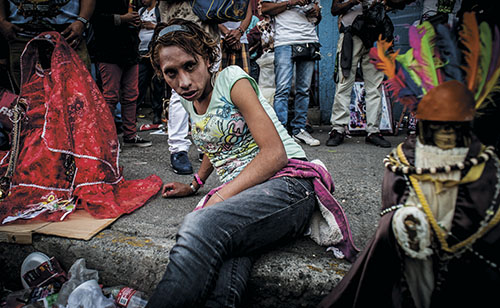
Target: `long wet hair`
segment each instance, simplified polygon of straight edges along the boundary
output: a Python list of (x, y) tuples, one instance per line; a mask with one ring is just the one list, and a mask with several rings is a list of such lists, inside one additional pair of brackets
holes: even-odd
[[(200, 56), (205, 60), (208, 60), (212, 67), (220, 58), (220, 54), (218, 42), (210, 38), (210, 37), (203, 29), (193, 22), (182, 19), (173, 19), (166, 23), (161, 23), (157, 25), (153, 36), (149, 54), (153, 68), (158, 76), (163, 80), (163, 74), (160, 65), (159, 53), (161, 48), (171, 46), (176, 46), (182, 49), (189, 54), (196, 58), (196, 54)], [(178, 25), (185, 26), (189, 31), (177, 31), (169, 32), (159, 37), (159, 33), (165, 28), (174, 25)]]

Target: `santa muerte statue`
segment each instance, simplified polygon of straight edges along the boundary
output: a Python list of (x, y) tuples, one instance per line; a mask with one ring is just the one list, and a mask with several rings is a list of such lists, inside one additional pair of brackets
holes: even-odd
[(374, 64), (388, 76), (388, 82), (394, 96), (415, 110), (418, 121), (416, 135), (411, 135), (385, 158), (386, 171), (383, 182), (381, 219), (375, 235), (340, 283), (321, 303), (320, 307), (490, 307), (500, 289), (500, 165), (493, 148), (484, 146), (472, 132), (471, 123), (489, 101), (489, 97), (497, 85), (500, 73), (500, 35), (496, 26), (493, 34), (486, 22), (478, 25), (474, 13), (466, 13), (458, 38), (465, 51), (461, 52), (451, 30), (445, 25), (434, 26), (428, 22), (410, 28), (410, 43), (412, 48), (404, 55), (388, 51), (391, 43), (380, 41), (371, 52)]

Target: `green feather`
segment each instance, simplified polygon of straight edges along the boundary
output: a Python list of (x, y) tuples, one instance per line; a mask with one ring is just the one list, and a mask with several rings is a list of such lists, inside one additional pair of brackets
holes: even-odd
[[(414, 66), (418, 65), (416, 61), (413, 56), (413, 49), (409, 49), (405, 54), (399, 55), (395, 58), (404, 68), (409, 74), (412, 79), (417, 86), (421, 87), (422, 83), (422, 80), (414, 70)], [(425, 92), (425, 89), (421, 89), (424, 90)]]
[(426, 21), (417, 27), (419, 31), (423, 31), (422, 28), (425, 29), (425, 33), (421, 41), (421, 56), (424, 63), (421, 63), (422, 67), (426, 74), (431, 80), (433, 86), (437, 86), (439, 84), (436, 69), (436, 61), (440, 59), (435, 59), (434, 52), (434, 48), (435, 32), (434, 28), (430, 22)]
[(476, 100), (480, 97), (481, 93), (486, 82), (492, 55), (492, 35), (491, 30), (489, 26), (486, 22), (482, 22), (479, 27), (480, 35), (480, 56), (478, 66), (477, 82), (478, 86), (475, 95)]

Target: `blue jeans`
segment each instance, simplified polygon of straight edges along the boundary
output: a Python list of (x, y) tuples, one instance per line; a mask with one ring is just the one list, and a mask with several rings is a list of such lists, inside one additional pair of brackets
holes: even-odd
[(299, 133), (301, 129), (305, 129), (309, 102), (310, 87), (314, 70), (314, 61), (296, 61), (292, 60), (292, 49), (291, 45), (275, 46), (275, 57), (274, 61), (275, 67), (275, 75), (276, 89), (274, 101), (274, 109), (280, 122), (286, 127), (288, 119), (288, 103), (290, 92), (292, 87), (293, 69), (295, 63), (295, 91), (294, 116), (290, 124), (293, 135)]
[(222, 202), (187, 215), (177, 235), (177, 241), (170, 253), (170, 261), (163, 277), (149, 301), (148, 307), (235, 307), (240, 301), (245, 289), (247, 279), (250, 275), (253, 261), (250, 256), (260, 253), (264, 249), (272, 247), (280, 242), (292, 239), (302, 235), (306, 229), (316, 204), (316, 200), (311, 180), (285, 177), (280, 177), (252, 187)]

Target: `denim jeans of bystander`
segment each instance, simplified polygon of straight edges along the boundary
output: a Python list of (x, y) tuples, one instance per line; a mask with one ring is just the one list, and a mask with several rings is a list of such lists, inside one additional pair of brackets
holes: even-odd
[(275, 47), (275, 72), (276, 90), (274, 104), (274, 108), (281, 123), (286, 127), (288, 118), (288, 104), (294, 71), (295, 64), (295, 89), (294, 116), (290, 123), (292, 131), (292, 135), (296, 135), (303, 129), (305, 129), (309, 102), (310, 87), (314, 70), (314, 61), (296, 61), (292, 60), (292, 49), (291, 45), (284, 45)]

